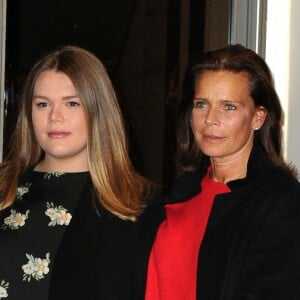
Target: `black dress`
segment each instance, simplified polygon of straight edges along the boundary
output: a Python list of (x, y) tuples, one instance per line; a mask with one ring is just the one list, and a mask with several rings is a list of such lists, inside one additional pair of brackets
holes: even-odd
[(17, 193), (17, 198), (13, 205), (0, 212), (0, 299), (16, 300), (49, 299), (130, 299), (133, 287), (133, 265), (135, 257), (135, 245), (136, 227), (135, 223), (121, 220), (108, 212), (99, 205), (97, 201), (93, 201), (91, 180), (88, 172), (76, 173), (49, 173), (29, 171), (21, 178)]

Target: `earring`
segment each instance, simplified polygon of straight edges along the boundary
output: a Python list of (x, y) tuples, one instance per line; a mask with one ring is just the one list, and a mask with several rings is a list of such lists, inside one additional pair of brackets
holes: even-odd
[(260, 127), (259, 127), (253, 129), (256, 131), (260, 129)]

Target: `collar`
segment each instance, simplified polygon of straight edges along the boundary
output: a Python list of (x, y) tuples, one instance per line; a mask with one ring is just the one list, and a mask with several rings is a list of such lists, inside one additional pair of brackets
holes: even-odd
[[(209, 158), (205, 157), (201, 163), (200, 168), (194, 171), (187, 172), (177, 179), (172, 187), (169, 196), (164, 197), (163, 204), (172, 203), (182, 202), (193, 197), (201, 192), (201, 180), (206, 175), (207, 169), (210, 164)], [(251, 152), (249, 158), (247, 166), (247, 174), (245, 178), (231, 181), (227, 183), (231, 191), (238, 189), (255, 180), (258, 180), (262, 174), (267, 164), (270, 164), (271, 162), (259, 141), (255, 141)]]

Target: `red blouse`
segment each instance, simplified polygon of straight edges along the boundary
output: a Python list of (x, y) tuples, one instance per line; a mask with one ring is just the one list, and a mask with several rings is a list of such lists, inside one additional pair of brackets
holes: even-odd
[(226, 184), (216, 182), (211, 180), (207, 174), (201, 182), (202, 192), (189, 200), (184, 202), (165, 205), (167, 218), (160, 226), (149, 258), (145, 300), (192, 300), (196, 299), (196, 285), (197, 275), (198, 255), (214, 199), (217, 194), (231, 192)]

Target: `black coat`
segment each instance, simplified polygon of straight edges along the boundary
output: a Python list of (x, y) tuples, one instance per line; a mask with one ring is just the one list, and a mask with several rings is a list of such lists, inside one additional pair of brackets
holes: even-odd
[(49, 300), (103, 300), (129, 300), (133, 299), (133, 289), (135, 285), (134, 276), (134, 269), (136, 257), (137, 223), (129, 221), (124, 221), (113, 215), (98, 205), (96, 214), (96, 203), (93, 204), (91, 195), (92, 185), (90, 181), (86, 185), (80, 197), (79, 203), (73, 215), (72, 221), (66, 230), (62, 241), (55, 258), (51, 280)]
[[(228, 183), (231, 193), (216, 195), (199, 254), (197, 280), (197, 299), (205, 300), (246, 299), (276, 299), (281, 300), (300, 299), (300, 183), (286, 171), (280, 168), (268, 159), (260, 146), (256, 145), (253, 150), (249, 159), (246, 178)], [(199, 170), (184, 174), (175, 184), (170, 194), (152, 203), (145, 212), (141, 219), (141, 231), (138, 260), (138, 275), (139, 281), (137, 295), (137, 299), (143, 299), (146, 281), (148, 260), (152, 244), (159, 226), (165, 218), (164, 204), (186, 201), (200, 192), (200, 183), (207, 170), (208, 161)]]

